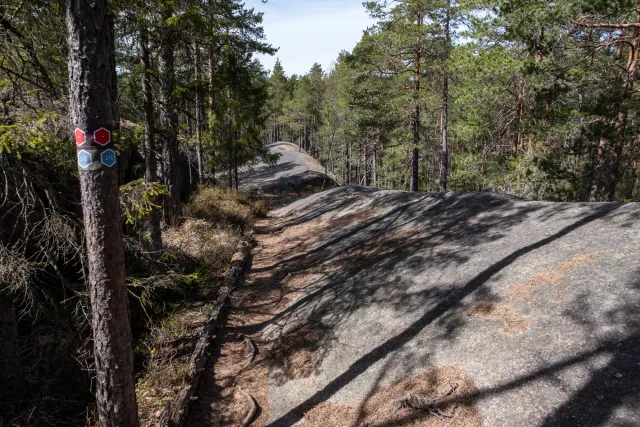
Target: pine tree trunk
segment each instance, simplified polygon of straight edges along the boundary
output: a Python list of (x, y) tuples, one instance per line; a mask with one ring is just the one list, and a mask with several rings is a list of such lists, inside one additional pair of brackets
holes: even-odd
[(512, 150), (512, 154), (515, 159), (519, 156), (519, 152), (520, 146), (522, 142), (522, 137), (521, 128), (524, 122), (525, 104), (526, 88), (524, 79), (522, 75), (518, 75), (518, 96), (516, 108), (516, 126)]
[(346, 176), (346, 181), (348, 186), (352, 185), (351, 184), (351, 160), (350, 162), (351, 156), (351, 145), (348, 141), (347, 145), (346, 166), (345, 164)]
[(110, 54), (107, 0), (68, 0), (66, 4), (66, 18), (69, 37), (69, 58), (70, 104), (71, 118), (77, 129), (75, 133), (77, 143), (82, 142), (82, 151), (78, 151), (78, 159), (81, 169), (86, 165), (79, 173), (87, 250), (88, 282), (91, 304), (96, 376), (96, 400), (100, 426), (139, 426), (133, 377), (133, 364), (132, 341), (128, 307), (128, 296), (125, 284), (122, 236), (117, 167), (112, 156), (113, 142), (108, 142), (104, 148), (97, 141), (106, 141), (107, 130), (113, 127), (112, 94), (108, 87), (112, 77), (108, 58)]
[(367, 152), (367, 144), (365, 139), (365, 143), (363, 145), (362, 155), (363, 165), (363, 185), (365, 186), (369, 186), (368, 168), (367, 163), (368, 163)]
[(239, 179), (238, 164), (237, 157), (236, 155), (234, 162), (234, 174), (235, 186), (235, 190), (238, 191), (239, 187)]
[(440, 168), (440, 192), (446, 192), (449, 178), (449, 158), (448, 135), (448, 115), (449, 93), (449, 83), (448, 66), (447, 62), (450, 54), (450, 2), (448, 1), (446, 6), (445, 29), (445, 47), (446, 51), (444, 61), (443, 70), (443, 89), (442, 96), (441, 119), (441, 145)]
[(448, 136), (448, 77), (445, 76), (443, 84), (442, 113), (441, 122), (441, 144), (440, 167), (440, 192), (446, 192), (447, 190), (449, 171), (449, 159)]
[(194, 45), (195, 56), (194, 54), (194, 78), (196, 83), (195, 96), (195, 103), (196, 109), (195, 113), (196, 125), (196, 147), (198, 170), (198, 184), (202, 186), (204, 177), (204, 156), (201, 136), (202, 130), (202, 110), (203, 112), (202, 103), (202, 98), (199, 77), (200, 58), (198, 45), (197, 41)]
[[(140, 52), (140, 56), (143, 67), (142, 85), (143, 99), (144, 121), (145, 161), (146, 161), (145, 180), (150, 183), (158, 181), (157, 160), (157, 156), (155, 139), (154, 118), (151, 77), (152, 70), (151, 69), (150, 54), (148, 46), (148, 34), (144, 27), (140, 32), (140, 38), (139, 42)], [(161, 231), (161, 212), (157, 209), (153, 209), (149, 215), (148, 222), (149, 242), (151, 251), (158, 251), (162, 250), (163, 246)]]
[[(160, 85), (160, 103), (161, 107), (160, 114), (160, 122), (162, 126), (162, 179), (167, 188), (168, 194), (165, 198), (164, 208), (165, 222), (173, 225), (181, 215), (180, 192), (178, 164), (178, 141), (177, 137), (178, 127), (178, 116), (173, 95), (176, 85), (174, 58), (174, 49), (175, 37), (172, 31), (165, 29), (160, 48), (159, 63)], [(166, 3), (161, 12), (165, 21), (171, 18), (173, 14), (170, 4)]]
[[(623, 150), (630, 102), (633, 94), (634, 86), (638, 73), (638, 64), (640, 44), (640, 28), (636, 27), (633, 30), (633, 38), (628, 60), (626, 67), (625, 80), (622, 95), (622, 99), (614, 126), (614, 138), (608, 160), (608, 168), (606, 176), (606, 186), (604, 198), (608, 201), (614, 200), (617, 186), (620, 179), (620, 162)], [(639, 5), (636, 20), (636, 24), (640, 24), (640, 7)]]
[[(207, 60), (208, 64), (208, 79), (209, 99), (208, 99), (210, 111), (213, 111), (215, 102), (215, 53), (213, 44), (211, 44), (208, 49), (208, 56)], [(209, 31), (215, 34), (215, 19), (214, 12), (217, 0), (208, 0), (208, 7)]]
[[(419, 188), (419, 155), (420, 133), (420, 98), (421, 68), (422, 38), (418, 35), (414, 48), (414, 103), (415, 101), (414, 114), (412, 127), (413, 139), (413, 145), (411, 167), (410, 191), (418, 192)], [(420, 27), (423, 23), (423, 17), (418, 13), (417, 22)]]
[(377, 143), (373, 148), (372, 170), (373, 182), (373, 186), (379, 187), (379, 182), (378, 184), (379, 176), (378, 178), (377, 157)]

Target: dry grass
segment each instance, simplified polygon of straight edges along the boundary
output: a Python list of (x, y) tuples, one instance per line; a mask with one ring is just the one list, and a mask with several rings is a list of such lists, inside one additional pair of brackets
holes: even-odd
[(197, 260), (204, 269), (211, 275), (221, 275), (228, 266), (235, 251), (241, 239), (241, 233), (227, 225), (218, 225), (205, 220), (188, 218), (178, 227), (171, 228), (163, 233), (163, 240), (166, 247), (186, 254)]
[(282, 383), (292, 379), (306, 378), (312, 375), (316, 368), (317, 361), (316, 352), (323, 337), (322, 331), (312, 328), (307, 323), (295, 323), (286, 326), (281, 334), (275, 342), (271, 345), (272, 351), (268, 352), (266, 361), (275, 374), (273, 375), (276, 380)]
[[(466, 397), (474, 394), (477, 390), (470, 376), (457, 366), (434, 367), (415, 376), (403, 379), (390, 386), (376, 390), (359, 405), (342, 405), (325, 403), (317, 406), (307, 413), (298, 426), (311, 427), (354, 427), (366, 423), (373, 426), (402, 426), (439, 427), (445, 425), (452, 427), (482, 427), (482, 419), (478, 410)], [(412, 398), (431, 403), (433, 410), (417, 410), (405, 407), (400, 407), (399, 402), (407, 398)]]
[[(528, 280), (511, 286), (507, 291), (507, 296), (512, 300), (522, 300), (532, 298), (534, 292), (543, 287), (559, 287), (571, 282), (570, 273), (579, 268), (594, 263), (600, 258), (611, 253), (611, 250), (593, 253), (576, 255), (566, 262), (558, 264), (555, 268), (536, 274)], [(472, 317), (497, 322), (503, 326), (503, 332), (510, 334), (520, 334), (529, 330), (534, 320), (532, 318), (520, 316), (505, 305), (494, 302), (481, 302), (467, 308), (466, 313)], [(561, 303), (564, 293), (557, 289), (546, 298), (553, 303)], [(575, 281), (571, 283), (578, 284), (584, 281)]]
[(471, 306), (466, 311), (469, 316), (485, 320), (494, 321), (502, 324), (504, 332), (510, 334), (519, 334), (527, 331), (530, 327), (533, 321), (531, 318), (523, 317), (514, 313), (507, 307), (501, 304), (490, 302), (483, 303), (479, 303)]
[(300, 148), (287, 145), (283, 144), (281, 144), (277, 146), (278, 151), (283, 152), (302, 152), (302, 150)]
[(202, 190), (195, 195), (191, 201), (185, 208), (185, 212), (186, 216), (204, 219), (211, 221), (239, 226), (244, 225), (253, 218), (265, 218), (268, 212), (268, 206), (266, 202), (258, 199), (246, 192), (238, 192), (220, 187), (210, 187)]
[(559, 265), (555, 268), (541, 273), (535, 274), (531, 279), (513, 286), (506, 292), (509, 296), (515, 299), (527, 299), (531, 297), (532, 293), (541, 287), (548, 286), (560, 286), (566, 284), (569, 280), (568, 273), (580, 267), (594, 263), (599, 258), (600, 258), (613, 252), (611, 251), (596, 252), (598, 253), (582, 254), (573, 257), (568, 261)]

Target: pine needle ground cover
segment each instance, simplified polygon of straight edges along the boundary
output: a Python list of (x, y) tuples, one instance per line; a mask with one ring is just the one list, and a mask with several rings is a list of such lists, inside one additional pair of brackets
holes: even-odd
[(153, 305), (158, 314), (147, 321), (147, 331), (137, 342), (137, 356), (141, 365), (138, 374), (138, 402), (142, 425), (156, 425), (166, 403), (172, 399), (180, 386), (184, 385), (187, 363), (201, 332), (211, 313), (219, 286), (242, 237), (243, 231), (255, 218), (265, 216), (265, 207), (263, 203), (246, 193), (237, 192), (217, 187), (211, 187), (200, 190), (185, 207), (185, 216), (179, 225), (169, 228), (162, 233), (167, 253), (178, 253), (191, 259), (195, 268), (183, 280), (190, 284), (171, 298), (155, 300)]

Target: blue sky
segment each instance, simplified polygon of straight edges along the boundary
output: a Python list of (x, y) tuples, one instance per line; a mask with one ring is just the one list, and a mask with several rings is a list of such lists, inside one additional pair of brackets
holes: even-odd
[(261, 56), (260, 59), (266, 68), (271, 70), (276, 58), (279, 57), (287, 74), (306, 74), (315, 62), (320, 63), (325, 70), (329, 69), (341, 50), (351, 50), (361, 38), (363, 30), (373, 24), (362, 4), (362, 0), (270, 0), (264, 5), (261, 0), (246, 0), (246, 6), (264, 12), (264, 27), (268, 42), (281, 49), (272, 57)]

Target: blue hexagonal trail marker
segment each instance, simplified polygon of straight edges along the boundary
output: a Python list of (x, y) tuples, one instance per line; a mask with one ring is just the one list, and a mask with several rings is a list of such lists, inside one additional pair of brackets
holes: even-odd
[(108, 149), (101, 153), (101, 163), (106, 166), (111, 167), (113, 167), (116, 163), (116, 154), (113, 150), (109, 149)]
[(92, 163), (93, 161), (91, 153), (88, 152), (84, 150), (82, 150), (77, 153), (78, 159), (78, 164), (81, 168), (85, 169), (89, 167)]

